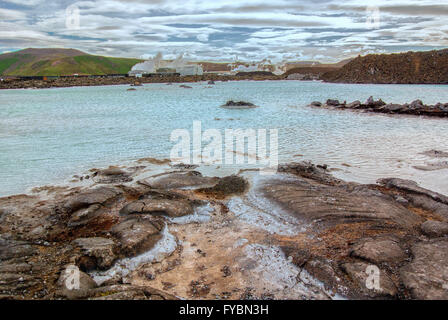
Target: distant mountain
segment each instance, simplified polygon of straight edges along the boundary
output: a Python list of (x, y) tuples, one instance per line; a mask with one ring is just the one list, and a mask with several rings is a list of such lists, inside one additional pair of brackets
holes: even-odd
[(311, 61), (307, 61), (287, 63), (286, 67), (287, 71), (283, 75), (286, 77), (293, 74), (298, 74), (314, 76), (321, 77), (321, 75), (329, 72), (336, 71), (352, 60), (353, 59), (347, 59), (333, 64), (325, 64), (318, 62)]
[(56, 76), (78, 74), (96, 75), (111, 74), (120, 74), (127, 73), (136, 64), (143, 61), (139, 59), (117, 58), (91, 55), (75, 49), (60, 49), (56, 48), (42, 49), (29, 48), (22, 50), (8, 53), (0, 55), (0, 75), (19, 76)]
[(206, 72), (229, 72), (231, 69), (230, 62), (223, 62), (225, 63), (217, 62), (198, 62), (196, 63), (200, 65), (203, 67), (203, 71)]
[(337, 63), (322, 63), (318, 61), (298, 61), (290, 62), (286, 63), (286, 70), (288, 71), (292, 69), (303, 68), (326, 68), (335, 69), (339, 68), (343, 66), (352, 60), (351, 58), (349, 59), (343, 60)]
[(321, 78), (326, 81), (331, 82), (353, 83), (414, 84), (435, 84), (448, 83), (448, 49), (420, 52), (411, 52), (395, 54), (371, 54), (363, 57), (359, 56), (348, 63), (341, 68), (324, 74)]

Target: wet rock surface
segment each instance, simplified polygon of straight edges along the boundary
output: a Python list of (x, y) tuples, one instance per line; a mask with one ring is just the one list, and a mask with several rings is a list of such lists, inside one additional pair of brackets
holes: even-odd
[(87, 208), (93, 205), (101, 205), (110, 200), (117, 197), (121, 192), (114, 188), (104, 187), (100, 187), (90, 190), (84, 191), (71, 198), (67, 202), (64, 207), (69, 211), (74, 212), (81, 209)]
[[(305, 221), (331, 225), (347, 221), (368, 222), (373, 222), (378, 224), (402, 226), (411, 228), (421, 222), (421, 218), (411, 213), (402, 206), (375, 189), (363, 185), (347, 184), (329, 179), (323, 171), (317, 171), (313, 165), (303, 168), (304, 176), (308, 177), (316, 171), (316, 178), (323, 176), (322, 183), (305, 179), (300, 179), (290, 182), (277, 181), (273, 180), (267, 183), (263, 191), (266, 197), (276, 202), (296, 217)], [(301, 168), (295, 164), (291, 164), (295, 171)]]
[(448, 161), (442, 161), (434, 163), (429, 163), (425, 165), (416, 166), (412, 166), (416, 169), (426, 171), (433, 171), (445, 169), (448, 169)]
[(189, 201), (185, 200), (169, 200), (165, 199), (163, 200), (151, 199), (141, 199), (127, 204), (124, 208), (120, 210), (120, 215), (143, 214), (148, 214), (156, 216), (159, 215), (165, 215), (171, 217), (178, 217), (191, 214), (193, 213), (193, 208)]
[(202, 188), (198, 190), (198, 192), (222, 199), (223, 198), (234, 195), (243, 194), (249, 188), (249, 184), (245, 178), (235, 175), (224, 177), (225, 178), (219, 178), (218, 182), (212, 187)]
[(155, 176), (144, 179), (139, 181), (139, 183), (154, 189), (167, 189), (190, 188), (198, 188), (209, 187), (213, 186), (218, 182), (218, 178), (203, 177), (201, 173), (194, 171), (190, 171), (186, 172), (179, 172), (165, 173)]
[[(220, 178), (204, 176), (187, 168), (126, 182), (122, 179), (109, 180), (108, 185), (94, 181), (88, 186), (38, 189), (34, 195), (20, 195), (0, 198), (0, 296), (7, 299), (172, 299), (176, 298), (211, 299), (265, 298), (282, 299), (331, 299), (335, 297), (370, 299), (447, 299), (448, 270), (447, 239), (448, 197), (423, 188), (413, 181), (391, 178), (379, 180), (377, 184), (367, 185), (346, 182), (333, 177), (326, 165), (299, 162), (281, 165), (276, 175), (261, 178), (252, 172)], [(134, 177), (132, 168), (111, 168), (96, 173), (95, 177), (122, 177), (125, 172)], [(68, 288), (72, 273), (67, 273), (68, 266), (79, 268), (80, 284), (75, 290)], [(378, 270), (380, 288), (373, 288), (369, 283), (372, 269)]]
[[(149, 189), (144, 186), (126, 187), (118, 184), (116, 179), (112, 186), (98, 186), (94, 184), (88, 187), (56, 188), (52, 189), (46, 188), (37, 190), (42, 194), (12, 196), (0, 198), (0, 294), (3, 298), (18, 299), (51, 299), (55, 298), (76, 299), (84, 299), (95, 296), (97, 285), (86, 272), (94, 270), (108, 270), (120, 257), (133, 256), (152, 248), (162, 236), (161, 232), (165, 224), (161, 217), (121, 217), (118, 211), (136, 198), (144, 196)], [(72, 290), (64, 287), (66, 278), (65, 271), (69, 264), (79, 268), (80, 280), (80, 289)], [(153, 295), (145, 293), (141, 298), (156, 297), (162, 298), (170, 296), (161, 294)], [(123, 175), (118, 170), (113, 172), (109, 171), (104, 175), (115, 176)], [(133, 292), (149, 292), (151, 288), (147, 289)]]
[[(428, 248), (430, 252), (436, 250), (437, 245), (442, 252), (434, 258), (433, 268), (442, 274), (446, 272), (443, 263), (447, 249), (442, 249), (440, 244), (430, 242), (423, 231), (427, 225), (432, 227), (435, 223), (426, 218), (443, 220), (446, 200), (445, 196), (420, 187), (415, 182), (399, 179), (380, 179), (377, 185), (363, 185), (341, 181), (333, 178), (323, 169), (305, 162), (281, 166), (280, 171), (294, 174), (296, 179), (272, 179), (265, 184), (262, 190), (266, 197), (277, 203), (289, 214), (308, 223), (307, 233), (314, 239), (305, 241), (293, 241), (283, 248), (286, 254), (291, 255), (293, 263), (305, 269), (318, 279), (338, 292), (354, 298), (395, 299), (442, 297), (441, 293), (433, 294), (431, 286), (431, 273), (426, 277), (425, 271), (417, 269), (423, 266), (423, 258), (419, 258), (423, 253), (422, 247)], [(370, 289), (366, 284), (369, 268), (379, 268), (380, 289)], [(414, 283), (417, 272), (424, 280), (419, 284)], [(416, 294), (414, 286), (419, 286), (422, 293)], [(404, 289), (400, 284), (404, 282), (408, 283)], [(404, 197), (407, 201), (398, 201)]]
[(163, 223), (161, 220), (150, 217), (129, 217), (119, 224), (115, 225), (111, 230), (111, 234), (118, 240), (121, 255), (126, 257), (129, 256), (135, 256), (152, 248), (162, 236), (161, 232), (163, 228)]
[(439, 150), (430, 150), (426, 151), (421, 153), (421, 154), (434, 158), (448, 158), (448, 152), (443, 151)]
[(365, 103), (361, 103), (360, 101), (356, 101), (349, 103), (345, 102), (341, 102), (338, 100), (329, 99), (323, 104), (319, 102), (312, 102), (309, 106), (317, 107), (339, 109), (359, 110), (366, 112), (372, 112), (390, 114), (396, 114), (419, 115), (439, 117), (448, 117), (448, 103), (442, 104), (441, 102), (434, 105), (426, 105), (420, 100), (416, 100), (410, 103), (400, 104), (386, 103), (380, 99), (375, 101), (373, 97), (369, 97)]
[(128, 182), (132, 181), (131, 174), (119, 168), (110, 168), (102, 170), (95, 172), (94, 173), (94, 178), (95, 182), (105, 184), (121, 183)]

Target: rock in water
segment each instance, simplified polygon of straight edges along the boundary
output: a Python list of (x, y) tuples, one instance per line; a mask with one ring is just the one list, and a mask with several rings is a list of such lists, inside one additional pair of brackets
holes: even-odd
[(129, 173), (124, 171), (124, 170), (117, 168), (112, 167), (107, 169), (97, 171), (96, 173), (95, 182), (103, 184), (107, 184), (120, 183), (128, 182), (132, 181), (132, 178), (131, 178)]
[(416, 100), (412, 102), (411, 103), (409, 107), (411, 109), (419, 109), (424, 107), (424, 105), (422, 101), (420, 100)]
[(253, 104), (253, 103), (242, 101), (237, 101), (229, 100), (225, 104), (221, 106), (222, 108), (233, 109), (247, 109), (256, 108), (259, 107)]
[(339, 106), (340, 104), (339, 100), (329, 99), (326, 101), (326, 105), (329, 106)]
[(360, 107), (361, 106), (361, 102), (358, 100), (355, 101), (351, 103), (347, 104), (347, 108), (350, 108), (355, 109)]
[(314, 101), (309, 105), (317, 107), (321, 107), (322, 105), (322, 103), (318, 101)]
[(448, 152), (441, 151), (439, 150), (435, 150), (433, 149), (420, 153), (429, 157), (436, 158), (448, 158)]

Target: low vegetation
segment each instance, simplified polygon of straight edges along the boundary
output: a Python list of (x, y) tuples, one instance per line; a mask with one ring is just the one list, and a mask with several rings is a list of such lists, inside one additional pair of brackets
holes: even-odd
[(0, 74), (10, 76), (59, 76), (77, 74), (93, 75), (116, 74), (123, 74), (129, 72), (134, 65), (143, 60), (137, 59), (119, 58), (90, 55), (77, 50), (67, 49), (26, 49), (19, 51), (0, 55)]

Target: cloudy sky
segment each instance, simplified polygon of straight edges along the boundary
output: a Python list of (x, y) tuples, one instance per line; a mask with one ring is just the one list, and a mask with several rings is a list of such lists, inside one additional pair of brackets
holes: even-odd
[(448, 0), (375, 0), (367, 1), (315, 0), (311, 1), (293, 0), (110, 0), (83, 1), (59, 0), (0, 0), (0, 53), (30, 47), (56, 47), (75, 48), (94, 54), (128, 57), (152, 56), (160, 51), (168, 58), (183, 52), (192, 59), (223, 60), (235, 59), (251, 61), (267, 58), (274, 61), (289, 60), (319, 60), (325, 62), (332, 62), (361, 54), (373, 52), (392, 52), (436, 49), (448, 47)]

